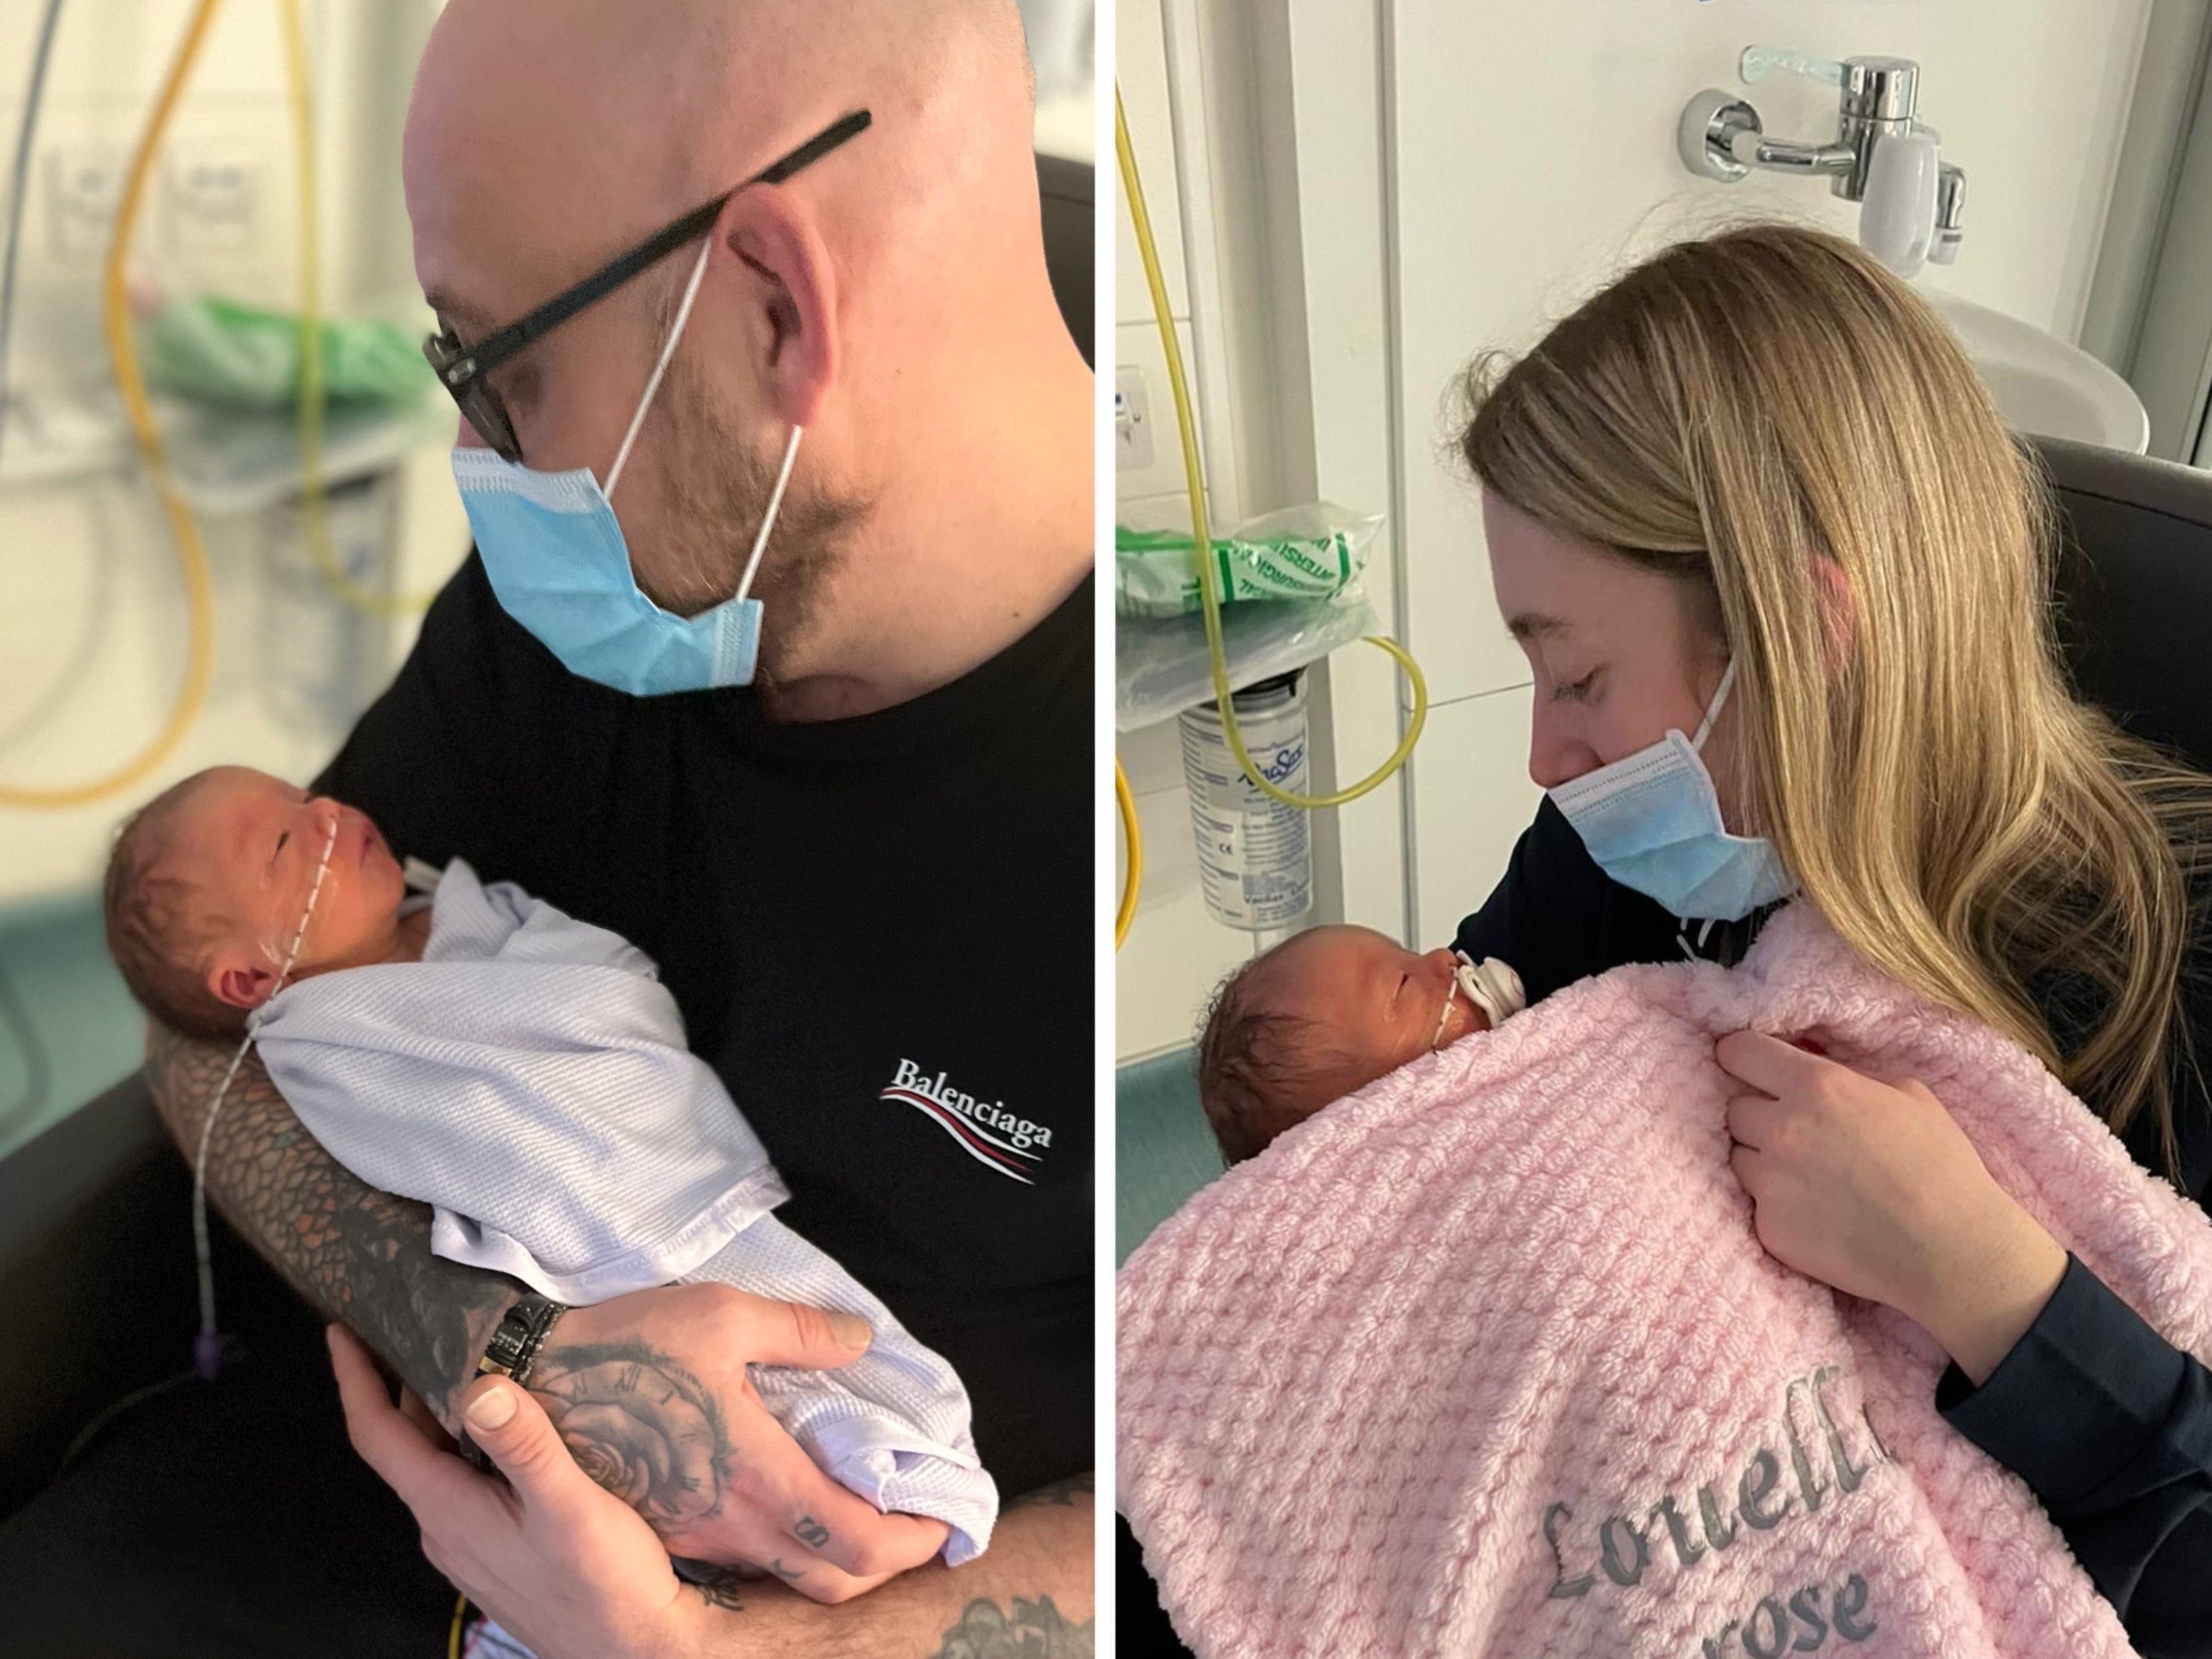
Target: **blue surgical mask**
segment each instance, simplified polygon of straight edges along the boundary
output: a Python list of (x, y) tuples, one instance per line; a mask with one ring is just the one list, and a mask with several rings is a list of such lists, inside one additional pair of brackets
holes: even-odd
[(1701, 750), (1728, 696), (1736, 670), (1732, 660), (1692, 739), (1677, 729), (1644, 749), (1547, 792), (1579, 835), (1594, 860), (1613, 879), (1656, 901), (1678, 919), (1735, 921), (1795, 891), (1796, 884), (1770, 841), (1727, 833), (1713, 781), (1701, 758)]
[(713, 246), (702, 250), (672, 328), (603, 489), (588, 468), (550, 474), (507, 461), (489, 448), (455, 448), (453, 470), (488, 577), (502, 608), (577, 675), (637, 696), (749, 684), (757, 668), (763, 606), (748, 596), (792, 471), (802, 429), (794, 424), (771, 496), (734, 597), (693, 617), (678, 617), (659, 608), (638, 588), (623, 533), (610, 500), (690, 315)]

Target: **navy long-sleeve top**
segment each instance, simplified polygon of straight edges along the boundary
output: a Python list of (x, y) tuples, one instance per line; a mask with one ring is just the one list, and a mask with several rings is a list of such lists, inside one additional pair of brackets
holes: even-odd
[[(2074, 1257), (2059, 1286), (2027, 1333), (1978, 1388), (1954, 1364), (1938, 1382), (1937, 1404), (1947, 1421), (2030, 1486), (2148, 1659), (2212, 1659), (2212, 1371), (2166, 1341)], [(1673, 961), (1686, 954), (1729, 963), (1741, 958), (1770, 909), (1735, 923), (1681, 923), (1651, 900), (1609, 879), (1590, 858), (1573, 829), (1547, 799), (1517, 846), (1504, 879), (1480, 909), (1461, 923), (1455, 944), (1472, 957), (1499, 957), (1517, 969), (1532, 1003), (1577, 980), (1626, 963)], [(2177, 1058), (2172, 1084), (2183, 1188), (2200, 1205), (2212, 1211), (2212, 1094), (2193, 1063)], [(2178, 1057), (2195, 1051), (2212, 1068), (2212, 942), (2201, 928), (2184, 976), (2182, 1023), (2172, 1043)], [(2035, 990), (2062, 1053), (2087, 1037), (2094, 1018), (2077, 982), (2057, 978)], [(2123, 1139), (2139, 1164), (2166, 1175), (2153, 1114), (2140, 1111)]]

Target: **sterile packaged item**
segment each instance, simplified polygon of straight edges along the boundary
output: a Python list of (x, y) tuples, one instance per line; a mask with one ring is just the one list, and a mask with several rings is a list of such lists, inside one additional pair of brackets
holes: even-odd
[[(1219, 596), (1224, 606), (1239, 601), (1327, 599), (1344, 591), (1358, 578), (1383, 518), (1323, 502), (1277, 510), (1210, 540)], [(1116, 524), (1116, 613), (1124, 617), (1171, 617), (1198, 612), (1201, 601), (1194, 561), (1195, 538), (1188, 530)]]
[[(1224, 607), (1221, 617), (1228, 679), (1231, 685), (1250, 685), (1319, 660), (1341, 647), (1381, 631), (1376, 613), (1356, 587), (1334, 599)], [(1126, 732), (1155, 724), (1213, 699), (1215, 694), (1202, 616), (1190, 615), (1163, 618), (1124, 617), (1115, 623), (1116, 728)]]
[[(257, 410), (289, 409), (300, 396), (301, 327), (297, 316), (252, 307), (210, 295), (171, 299), (140, 329), (148, 382), (160, 391), (228, 408)], [(381, 322), (326, 320), (319, 325), (325, 392), (333, 404), (404, 405), (420, 399), (436, 379), (412, 337), (398, 327)]]
[[(1182, 757), (1205, 902), (1210, 913), (1226, 926), (1254, 933), (1287, 927), (1311, 909), (1313, 874), (1309, 813), (1263, 793), (1244, 774), (1229, 744), (1218, 705), (1210, 702), (1184, 712), (1179, 719)], [(1306, 792), (1309, 744), (1305, 672), (1300, 669), (1238, 691), (1231, 698), (1240, 736), (1257, 770), (1276, 787), (1295, 795)]]

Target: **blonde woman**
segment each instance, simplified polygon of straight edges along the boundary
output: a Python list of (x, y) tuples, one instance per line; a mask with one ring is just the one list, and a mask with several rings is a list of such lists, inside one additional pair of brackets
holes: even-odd
[[(2148, 1166), (2204, 1203), (2212, 1193), (2212, 1103), (2195, 1053), (2212, 1029), (2201, 904), (2212, 784), (2127, 738), (2069, 691), (2050, 620), (2051, 518), (2045, 486), (1938, 319), (1910, 290), (1850, 242), (1803, 229), (1759, 225), (1668, 249), (1586, 303), (1510, 368), (1486, 359), (1471, 374), (1462, 453), (1480, 485), (1495, 596), (1534, 675), (1529, 773), (1547, 795), (1491, 899), (1459, 929), (1460, 949), (1512, 962), (1533, 999), (1614, 965), (1691, 956), (1734, 962), (1782, 899), (1800, 893), (1868, 958), (1918, 991), (1984, 1018), (2039, 1054)], [(1745, 1032), (1721, 1042), (1720, 1063), (1744, 1085), (1729, 1121), (1762, 1243), (1786, 1265), (1915, 1317), (1954, 1357), (1938, 1401), (1951, 1423), (2033, 1487), (2146, 1655), (2212, 1654), (2212, 1376), (2154, 1334), (1996, 1186), (1932, 1093), (1881, 1084), (1768, 1036)]]

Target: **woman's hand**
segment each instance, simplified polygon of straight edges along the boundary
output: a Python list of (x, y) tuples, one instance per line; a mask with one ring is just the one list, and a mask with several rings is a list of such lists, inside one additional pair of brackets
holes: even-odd
[(1969, 1141), (1933, 1093), (1915, 1080), (1893, 1087), (1771, 1036), (1745, 1030), (1721, 1039), (1715, 1053), (1723, 1070), (1753, 1090), (1729, 1101), (1730, 1164), (1753, 1201), (1760, 1243), (1783, 1263), (1846, 1292), (1897, 1308), (1929, 1330), (1978, 1385), (2032, 1325), (2065, 1272), (2066, 1251), (1993, 1181)]

